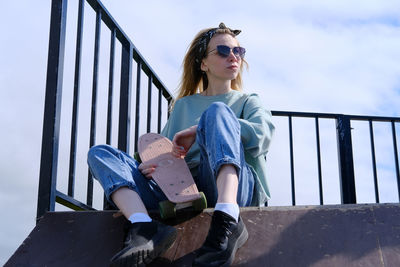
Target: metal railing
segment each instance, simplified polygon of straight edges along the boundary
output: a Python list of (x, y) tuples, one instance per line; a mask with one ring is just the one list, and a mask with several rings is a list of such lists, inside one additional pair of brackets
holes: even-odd
[(160, 133), (162, 109), (161, 101), (163, 97), (169, 104), (172, 99), (171, 95), (164, 85), (130, 40), (105, 8), (99, 0), (80, 0), (77, 22), (76, 49), (75, 54), (75, 71), (73, 91), (73, 108), (71, 124), (71, 134), (69, 168), (68, 193), (66, 194), (56, 190), (58, 153), (59, 149), (60, 124), (64, 62), (65, 43), (67, 19), (67, 0), (52, 0), (49, 47), (43, 130), (37, 217), (41, 216), (47, 211), (53, 211), (57, 202), (76, 210), (81, 209), (92, 209), (93, 195), (93, 179), (89, 172), (88, 179), (86, 204), (74, 199), (74, 194), (78, 114), (80, 87), (81, 59), (83, 27), (83, 21), (85, 10), (85, 3), (89, 4), (96, 13), (92, 91), (90, 133), (90, 147), (96, 143), (96, 120), (97, 104), (100, 40), (101, 27), (105, 25), (110, 31), (109, 83), (108, 89), (107, 126), (106, 143), (110, 144), (111, 139), (112, 111), (112, 99), (114, 88), (115, 48), (117, 40), (121, 45), (121, 65), (118, 134), (118, 148), (129, 153), (130, 141), (130, 134), (133, 60), (137, 63), (136, 76), (136, 86), (135, 91), (136, 95), (134, 140), (135, 148), (139, 134), (140, 106), (140, 100), (142, 72), (148, 77), (148, 93), (147, 130), (149, 131), (152, 118), (151, 110), (152, 102), (151, 92), (154, 85), (158, 91), (158, 98), (157, 129)]
[(393, 155), (395, 170), (395, 174), (397, 182), (397, 193), (400, 200), (400, 182), (399, 159), (396, 131), (396, 123), (400, 123), (400, 117), (394, 117), (362, 116), (353, 115), (318, 113), (293, 112), (281, 111), (272, 111), (273, 116), (287, 117), (288, 119), (290, 175), (292, 205), (296, 205), (295, 172), (294, 163), (295, 161), (293, 143), (293, 131), (292, 122), (293, 118), (311, 118), (315, 120), (315, 140), (317, 156), (317, 161), (319, 193), (319, 204), (324, 205), (323, 190), (323, 183), (321, 157), (320, 134), (320, 127), (319, 123), (320, 119), (331, 119), (335, 121), (336, 127), (337, 146), (340, 184), (341, 202), (343, 204), (357, 203), (356, 196), (356, 188), (354, 166), (352, 136), (352, 129), (351, 122), (360, 121), (368, 122), (369, 128), (369, 133), (370, 145), (374, 182), (375, 202), (380, 203), (379, 195), (377, 169), (373, 122), (384, 122), (390, 124), (392, 136), (392, 144), (394, 155)]
[[(110, 43), (108, 75), (108, 93), (106, 127), (106, 143), (111, 144), (112, 126), (112, 113), (115, 108), (112, 100), (115, 92), (114, 71), (116, 66), (115, 59), (115, 49), (118, 42), (121, 46), (121, 52), (118, 125), (118, 148), (129, 153), (131, 135), (135, 137), (133, 142), (135, 152), (139, 133), (141, 102), (142, 72), (148, 77), (147, 88), (146, 131), (150, 131), (152, 122), (156, 119), (158, 133), (161, 129), (161, 116), (166, 113), (168, 109), (162, 110), (162, 101), (171, 102), (172, 96), (151, 68), (99, 0), (79, 0), (78, 10), (73, 89), (66, 88), (73, 91), (71, 129), (69, 151), (68, 187), (67, 194), (56, 189), (60, 134), (60, 126), (66, 30), (67, 8), (67, 0), (52, 0), (47, 77), (43, 129), (37, 217), (41, 216), (47, 211), (54, 211), (56, 202), (75, 210), (93, 209), (93, 178), (88, 174), (87, 183), (86, 202), (78, 201), (75, 197), (76, 156), (79, 106), (81, 64), (84, 9), (86, 2), (96, 12), (95, 25), (93, 72), (91, 87), (91, 105), (89, 145), (88, 149), (96, 143), (96, 134), (97, 124), (96, 115), (98, 111), (97, 98), (99, 83), (100, 38), (101, 28), (104, 24), (110, 30)], [(372, 161), (374, 173), (375, 201), (379, 203), (378, 181), (376, 167), (373, 122), (385, 122), (390, 123), (392, 131), (392, 139), (398, 190), (400, 198), (400, 179), (399, 164), (396, 134), (396, 123), (400, 123), (400, 118), (390, 117), (355, 116), (339, 114), (309, 113), (297, 112), (272, 111), (273, 117), (287, 117), (288, 121), (289, 143), (289, 153), (292, 205), (296, 205), (296, 196), (295, 181), (296, 177), (292, 122), (293, 118), (310, 118), (315, 120), (315, 128), (319, 191), (319, 204), (324, 205), (323, 183), (321, 159), (320, 132), (320, 119), (333, 119), (336, 124), (337, 145), (341, 199), (342, 204), (356, 203), (356, 193), (351, 126), (351, 121), (367, 121), (369, 125)], [(152, 116), (153, 106), (152, 90), (157, 90), (157, 116)], [(132, 92), (133, 82), (133, 62), (137, 63), (135, 92)], [(135, 118), (131, 118), (131, 100), (135, 96)], [(134, 119), (134, 134), (130, 134), (131, 120)]]

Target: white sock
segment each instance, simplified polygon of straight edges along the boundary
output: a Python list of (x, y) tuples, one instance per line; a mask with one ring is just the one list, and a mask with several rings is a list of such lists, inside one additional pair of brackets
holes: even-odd
[(231, 216), (238, 222), (239, 215), (240, 209), (239, 211), (239, 206), (235, 203), (217, 203), (214, 210), (218, 210), (223, 212)]
[(150, 216), (149, 218), (149, 215), (145, 213), (141, 213), (140, 212), (136, 213), (132, 213), (134, 214), (130, 215), (129, 220), (131, 223), (144, 222), (151, 222), (152, 220)]

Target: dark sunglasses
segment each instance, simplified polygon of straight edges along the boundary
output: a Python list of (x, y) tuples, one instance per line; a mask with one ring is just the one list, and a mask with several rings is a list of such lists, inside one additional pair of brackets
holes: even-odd
[(231, 48), (225, 45), (218, 45), (216, 48), (216, 49), (211, 50), (208, 54), (216, 50), (219, 56), (225, 58), (229, 56), (232, 50), (233, 54), (237, 57), (239, 57), (242, 59), (244, 58), (246, 50), (242, 47), (235, 47)]

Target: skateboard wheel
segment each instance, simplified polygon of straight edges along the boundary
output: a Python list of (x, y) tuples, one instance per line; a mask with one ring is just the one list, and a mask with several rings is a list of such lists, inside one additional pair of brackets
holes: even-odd
[(134, 159), (140, 163), (142, 163), (142, 161), (138, 152), (135, 152), (134, 155)]
[(203, 192), (200, 192), (200, 196), (201, 196), (200, 198), (192, 202), (193, 206), (193, 207), (195, 211), (201, 211), (207, 208), (207, 201), (205, 196)]
[(159, 208), (160, 214), (162, 219), (166, 219), (176, 217), (176, 213), (175, 204), (167, 200), (160, 202), (159, 203)]

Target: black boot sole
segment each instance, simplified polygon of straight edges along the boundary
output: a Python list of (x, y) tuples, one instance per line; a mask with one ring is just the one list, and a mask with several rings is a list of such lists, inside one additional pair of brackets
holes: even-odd
[(245, 226), (243, 230), (243, 231), (239, 237), (235, 245), (231, 255), (227, 262), (226, 262), (220, 267), (225, 267), (230, 266), (233, 262), (234, 261), (237, 249), (238, 249), (244, 245), (248, 239), (248, 232)]
[(156, 258), (166, 251), (172, 246), (175, 241), (177, 236), (177, 232), (176, 231), (169, 233), (167, 237), (159, 244), (152, 249), (133, 247), (128, 247), (117, 254), (125, 255), (123, 258), (117, 259), (110, 263), (110, 267), (129, 267), (133, 266), (138, 267), (142, 267), (152, 262)]

